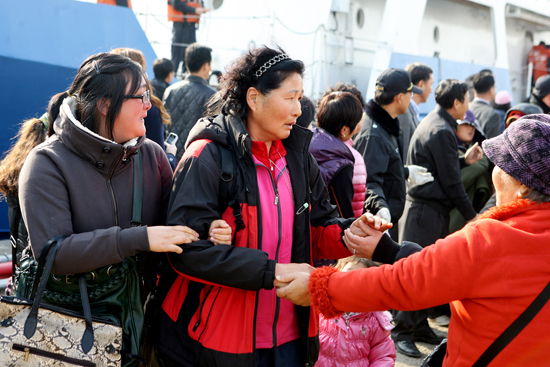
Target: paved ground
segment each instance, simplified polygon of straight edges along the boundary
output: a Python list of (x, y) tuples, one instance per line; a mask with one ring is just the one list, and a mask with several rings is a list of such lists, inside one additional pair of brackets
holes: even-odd
[[(424, 343), (415, 343), (422, 354), (422, 357), (418, 358), (412, 358), (399, 353), (397, 353), (397, 360), (395, 366), (398, 367), (414, 367), (421, 366), (422, 362), (427, 355), (436, 347), (430, 344)], [(434, 324), (430, 322), (430, 325), (437, 335), (447, 337), (448, 327), (441, 327)]]

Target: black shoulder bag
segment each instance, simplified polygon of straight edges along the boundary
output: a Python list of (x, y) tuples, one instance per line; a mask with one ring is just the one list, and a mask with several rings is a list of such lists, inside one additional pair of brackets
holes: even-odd
[[(544, 306), (550, 298), (550, 281), (539, 295), (535, 299), (519, 317), (497, 338), (477, 360), (472, 367), (486, 367), (533, 319)], [(446, 354), (446, 346), (447, 340), (445, 339), (423, 362), (422, 367), (440, 367)]]

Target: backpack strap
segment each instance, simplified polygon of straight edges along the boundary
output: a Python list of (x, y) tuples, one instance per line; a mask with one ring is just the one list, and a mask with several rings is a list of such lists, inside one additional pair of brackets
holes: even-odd
[(220, 159), (221, 173), (219, 189), (219, 204), (218, 211), (222, 214), (228, 207), (232, 207), (236, 226), (236, 233), (246, 227), (242, 218), (241, 206), (237, 199), (236, 187), (237, 165), (235, 158), (235, 154), (228, 148), (219, 144), (215, 143)]

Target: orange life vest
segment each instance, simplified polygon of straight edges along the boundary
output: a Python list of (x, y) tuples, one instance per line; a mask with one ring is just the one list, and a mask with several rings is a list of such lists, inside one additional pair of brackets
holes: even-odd
[[(168, 8), (168, 21), (178, 22), (197, 23), (199, 22), (200, 15), (183, 13), (183, 12), (177, 10), (171, 5), (169, 0), (167, 4)], [(202, 1), (192, 1), (194, 0), (189, 1), (179, 0), (177, 1), (184, 2), (190, 7), (197, 8), (202, 7)]]
[(532, 50), (528, 54), (528, 62), (533, 62), (533, 83), (541, 76), (549, 74), (550, 68), (550, 50), (544, 45), (536, 45), (538, 46), (533, 46)]
[[(131, 0), (122, 1), (118, 1), (119, 3), (120, 4), (117, 4), (117, 0), (97, 0), (98, 5), (99, 4), (103, 4), (125, 6), (131, 9), (132, 8), (131, 1)], [(120, 3), (124, 3), (124, 2), (128, 3), (125, 5)]]

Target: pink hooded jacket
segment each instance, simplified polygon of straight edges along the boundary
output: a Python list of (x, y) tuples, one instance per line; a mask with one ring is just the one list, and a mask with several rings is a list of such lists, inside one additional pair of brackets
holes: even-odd
[(390, 338), (390, 330), (394, 327), (391, 323), (392, 318), (390, 312), (375, 312), (353, 313), (343, 315), (334, 319), (327, 319), (320, 315), (320, 329), (319, 333), (320, 345), (320, 355), (315, 367), (384, 367), (395, 366), (396, 354), (394, 343)]
[(352, 206), (355, 218), (359, 218), (363, 214), (365, 201), (366, 192), (366, 188), (367, 172), (365, 162), (362, 156), (358, 151), (353, 148), (353, 141), (354, 140), (350, 139), (344, 142), (349, 148), (353, 155), (355, 160), (353, 176), (353, 180), (354, 194), (352, 201)]

